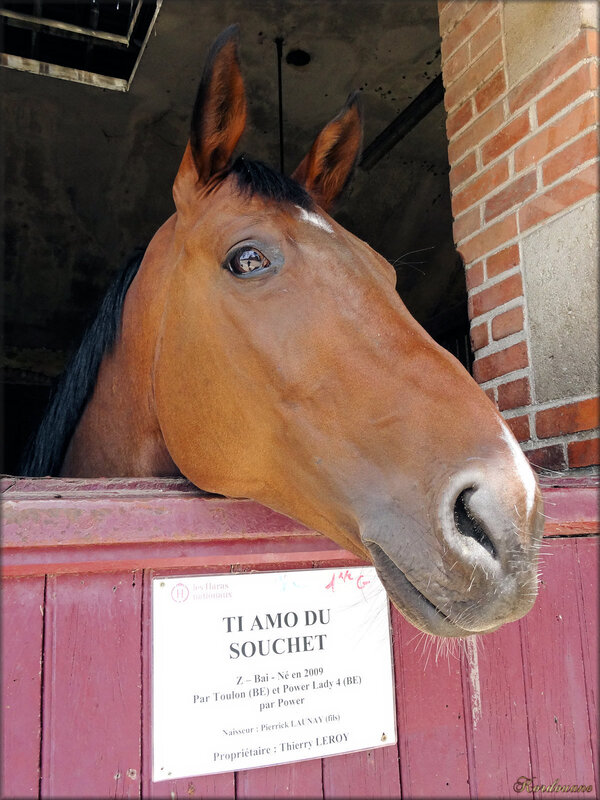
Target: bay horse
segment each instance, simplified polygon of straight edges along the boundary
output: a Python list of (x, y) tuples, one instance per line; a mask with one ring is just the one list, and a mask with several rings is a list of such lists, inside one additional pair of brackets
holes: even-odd
[(245, 156), (232, 157), (245, 126), (247, 106), (239, 60), (237, 25), (221, 33), (209, 52), (193, 109), (190, 137), (172, 188), (176, 212), (160, 227), (143, 254), (133, 259), (112, 287), (54, 397), (25, 464), (24, 474), (74, 476), (184, 476), (207, 492), (255, 500), (296, 519), (374, 564), (391, 600), (411, 623), (429, 633), (452, 638), (489, 631), (528, 612), (537, 591), (537, 556), (541, 533), (541, 501), (536, 479), (509, 428), (486, 395), (454, 357), (437, 345), (409, 314), (395, 288), (395, 269), (382, 257), (336, 222), (328, 213), (344, 189), (358, 160), (363, 125), (356, 95), (351, 95), (341, 112), (323, 128), (291, 178)]

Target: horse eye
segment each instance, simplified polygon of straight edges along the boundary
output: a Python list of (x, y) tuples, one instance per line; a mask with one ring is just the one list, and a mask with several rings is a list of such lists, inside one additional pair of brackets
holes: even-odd
[(263, 270), (269, 267), (271, 263), (267, 257), (259, 250), (253, 247), (243, 247), (236, 251), (227, 262), (227, 267), (233, 274), (240, 275), (245, 275), (259, 270)]

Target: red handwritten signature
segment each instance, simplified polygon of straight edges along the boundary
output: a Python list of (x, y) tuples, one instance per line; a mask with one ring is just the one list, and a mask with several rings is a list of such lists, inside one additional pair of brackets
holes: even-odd
[(336, 581), (344, 583), (349, 582), (353, 582), (357, 589), (361, 590), (372, 582), (366, 579), (361, 572), (355, 581), (353, 576), (348, 569), (337, 572), (332, 572), (331, 578), (328, 584), (324, 588), (329, 589), (333, 592), (335, 591)]

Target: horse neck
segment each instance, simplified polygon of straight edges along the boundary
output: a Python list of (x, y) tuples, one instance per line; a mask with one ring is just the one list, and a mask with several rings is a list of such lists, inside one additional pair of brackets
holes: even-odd
[(68, 447), (60, 475), (74, 477), (159, 476), (179, 474), (168, 453), (155, 412), (152, 377), (156, 347), (168, 285), (168, 270), (172, 261), (169, 257), (173, 240), (174, 221), (172, 217), (159, 230), (150, 243), (138, 272), (127, 293), (122, 313), (121, 334), (112, 351), (104, 356), (92, 396), (83, 413)]

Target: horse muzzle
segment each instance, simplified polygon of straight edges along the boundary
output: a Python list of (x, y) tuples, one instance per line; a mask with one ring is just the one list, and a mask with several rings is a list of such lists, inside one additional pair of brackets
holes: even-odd
[(503, 624), (520, 618), (532, 608), (537, 591), (537, 560), (543, 525), (541, 497), (533, 473), (522, 486), (507, 478), (504, 486), (502, 470), (493, 479), (488, 470), (473, 468), (452, 476), (430, 504), (423, 500), (430, 513), (420, 515), (414, 508), (409, 516), (397, 512), (405, 503), (392, 502), (388, 508), (383, 525), (372, 520), (363, 529), (361, 538), (394, 605), (414, 625), (427, 633), (448, 637), (461, 637), (495, 630)]

